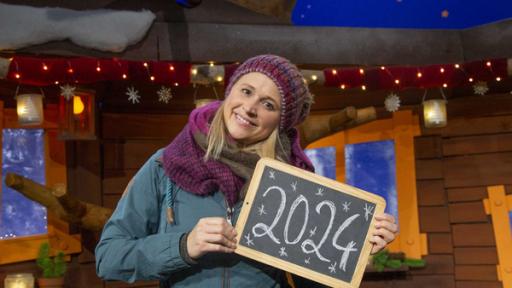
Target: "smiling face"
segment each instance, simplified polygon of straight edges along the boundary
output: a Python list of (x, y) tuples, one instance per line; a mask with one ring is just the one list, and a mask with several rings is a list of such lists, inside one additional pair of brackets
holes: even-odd
[(233, 86), (229, 94), (224, 103), (224, 109), (223, 118), (228, 131), (231, 137), (240, 143), (247, 145), (254, 144), (267, 138), (279, 124), (281, 109), (281, 97), (277, 86), (270, 78), (263, 74), (255, 72), (251, 72), (242, 76)]

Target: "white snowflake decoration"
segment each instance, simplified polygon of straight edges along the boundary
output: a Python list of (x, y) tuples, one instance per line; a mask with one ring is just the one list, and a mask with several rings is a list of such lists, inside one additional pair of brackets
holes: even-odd
[(169, 101), (169, 100), (173, 98), (172, 92), (171, 88), (170, 88), (163, 86), (157, 91), (158, 99), (159, 101), (165, 103), (166, 105)]
[(68, 101), (74, 96), (76, 87), (72, 86), (68, 84), (67, 84), (63, 86), (60, 86), (61, 94), (64, 98)]
[(128, 97), (128, 101), (132, 102), (132, 104), (135, 104), (140, 102), (140, 100), (141, 96), (137, 93), (140, 93), (132, 86), (127, 88), (127, 92), (125, 93)]
[(489, 90), (487, 83), (483, 81), (480, 81), (473, 85), (474, 94), (482, 95), (482, 96), (486, 94)]
[(384, 103), (386, 110), (390, 112), (394, 112), (398, 110), (400, 106), (400, 98), (394, 93), (392, 93), (388, 95), (385, 100)]

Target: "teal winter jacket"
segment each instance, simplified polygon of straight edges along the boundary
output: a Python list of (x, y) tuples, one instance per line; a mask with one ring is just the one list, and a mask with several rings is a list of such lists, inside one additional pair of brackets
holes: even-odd
[[(158, 150), (144, 165), (129, 183), (113, 214), (105, 226), (95, 252), (97, 275), (108, 280), (122, 280), (128, 282), (145, 279), (159, 279), (161, 287), (286, 287), (285, 273), (278, 269), (235, 254), (209, 253), (200, 258), (197, 264), (190, 265), (182, 259), (179, 250), (180, 238), (194, 227), (200, 218), (207, 217), (226, 217), (226, 202), (222, 193), (218, 192), (206, 197), (198, 196), (183, 190), (177, 186), (166, 176), (161, 161), (163, 150)], [(175, 220), (173, 224), (167, 223), (166, 210), (168, 201), (173, 201)], [(234, 207), (233, 226), (238, 218), (241, 206), (240, 202)], [(171, 195), (172, 199), (167, 199), (166, 195)]]

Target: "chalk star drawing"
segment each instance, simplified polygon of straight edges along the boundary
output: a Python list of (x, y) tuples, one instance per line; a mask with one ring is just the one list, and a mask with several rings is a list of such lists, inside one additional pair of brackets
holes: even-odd
[(347, 212), (351, 209), (349, 207), (351, 203), (351, 202), (345, 202), (341, 205), (343, 205), (343, 211)]
[(315, 226), (314, 229), (310, 230), (309, 233), (310, 236), (308, 237), (311, 237), (315, 235), (316, 233), (317, 226)]
[(306, 264), (310, 264), (310, 257), (309, 257), (305, 259), (304, 262)]
[(367, 222), (368, 220), (369, 215), (373, 215), (373, 208), (375, 208), (367, 205), (369, 204), (365, 203), (364, 212), (365, 210), (365, 218)]
[(264, 214), (267, 214), (264, 208), (264, 206), (262, 203), (261, 205), (258, 209), (258, 213), (260, 216)]
[(246, 245), (248, 246), (252, 246), (250, 245), (254, 246), (254, 243), (250, 236), (250, 234), (245, 235), (244, 237), (246, 240)]
[(324, 194), (323, 195), (324, 189), (325, 188), (318, 188), (317, 191), (318, 192), (314, 194), (317, 196), (323, 196)]
[(336, 273), (336, 266), (337, 262), (335, 262), (331, 264), (328, 269), (329, 269), (330, 273)]
[(281, 247), (279, 251), (279, 255), (282, 257), (286, 256), (287, 258), (288, 256), (288, 255), (286, 251), (285, 252), (285, 247)]
[(291, 182), (291, 186), (294, 192), (295, 190), (296, 192), (297, 181), (296, 181), (292, 183)]
[(275, 179), (275, 171), (271, 170), (269, 172), (269, 178), (271, 179)]

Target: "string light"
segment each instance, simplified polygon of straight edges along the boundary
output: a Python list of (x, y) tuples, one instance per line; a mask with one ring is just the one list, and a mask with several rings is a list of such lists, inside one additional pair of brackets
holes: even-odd
[(218, 82), (222, 82), (223, 81), (223, 77), (221, 76), (217, 76), (216, 79)]
[(385, 67), (383, 66), (380, 67), (381, 70), (385, 70)]
[(337, 71), (334, 69), (332, 69), (332, 74), (335, 75), (337, 74)]
[(101, 72), (101, 67), (99, 66), (97, 66), (96, 69), (97, 72)]
[(445, 71), (445, 69), (441, 67), (440, 69), (440, 73), (444, 73)]
[(194, 69), (191, 70), (192, 75), (195, 75), (193, 76), (197, 75), (198, 71), (198, 70), (194, 68)]
[(178, 87), (179, 85), (177, 81), (176, 83), (175, 81), (174, 86)]
[(153, 81), (155, 80), (155, 76), (150, 76), (150, 80)]
[(457, 70), (458, 68), (459, 70), (460, 66), (459, 64), (455, 64), (454, 66)]
[(491, 62), (489, 61), (487, 61), (486, 64), (487, 67), (491, 67)]
[(127, 75), (126, 74), (122, 74), (122, 78), (125, 79), (127, 79)]
[(420, 72), (417, 73), (417, 78), (421, 78), (422, 77), (422, 73)]
[(366, 90), (366, 86), (364, 85), (363, 84), (361, 88), (364, 92)]
[(15, 77), (16, 79), (20, 79), (21, 77), (21, 75), (19, 73), (15, 73)]
[(144, 67), (148, 68), (148, 64), (149, 63), (145, 62), (143, 64)]
[(397, 84), (400, 84), (400, 80), (399, 79), (395, 79), (394, 83), (395, 81), (395, 84), (399, 85)]
[(209, 64), (210, 67), (213, 67), (214, 66), (214, 62), (212, 61), (210, 61)]
[(74, 71), (72, 68), (69, 68), (68, 71), (68, 73), (72, 74)]
[(45, 71), (49, 70), (48, 69), (48, 66), (47, 65), (43, 63), (42, 69)]
[(169, 68), (170, 71), (174, 71), (175, 69), (173, 65), (170, 65)]
[(55, 81), (54, 84), (57, 85), (59, 84), (59, 81)]
[(359, 72), (362, 76), (364, 74), (364, 70), (361, 68), (360, 67)]
[(474, 79), (470, 77), (468, 80), (469, 82), (473, 82), (474, 80)]
[(318, 79), (317, 75), (312, 75), (311, 78), (314, 82), (315, 81)]
[(443, 87), (446, 88), (448, 87), (447, 83), (443, 83)]
[(497, 77), (496, 80), (496, 81), (500, 82), (498, 81), (501, 81), (501, 77)]
[(341, 83), (340, 88), (344, 90), (346, 87), (346, 85), (345, 84), (342, 84)]

